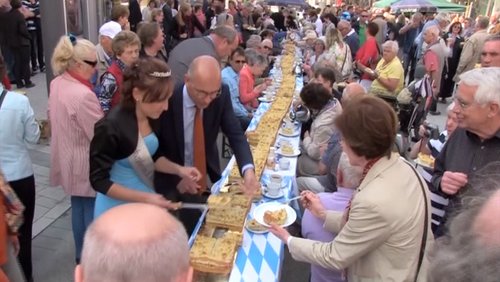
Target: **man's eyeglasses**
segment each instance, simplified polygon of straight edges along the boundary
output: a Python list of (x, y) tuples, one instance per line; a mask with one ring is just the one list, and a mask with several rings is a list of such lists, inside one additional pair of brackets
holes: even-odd
[(212, 92), (208, 92), (203, 90), (197, 89), (195, 87), (196, 92), (197, 92), (206, 96), (212, 97), (215, 98), (219, 97), (221, 94), (221, 88), (220, 88), (216, 91)]
[(237, 64), (243, 64), (247, 62), (244, 60), (235, 60), (234, 62)]
[(366, 18), (370, 16), (368, 15), (363, 15), (362, 13), (361, 17)]
[(473, 103), (469, 104), (461, 100), (460, 98), (456, 97), (453, 99), (455, 100), (455, 104), (459, 105), (460, 109), (464, 110), (465, 109), (471, 106), (472, 104)]
[(95, 68), (95, 66), (99, 63), (96, 61), (82, 60), (83, 62), (94, 68)]

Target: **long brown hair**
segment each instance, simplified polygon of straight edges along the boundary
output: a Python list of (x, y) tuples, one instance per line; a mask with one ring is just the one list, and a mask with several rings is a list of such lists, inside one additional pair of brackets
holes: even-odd
[(126, 108), (132, 108), (135, 106), (136, 102), (133, 96), (133, 89), (136, 88), (145, 92), (142, 102), (147, 103), (159, 102), (167, 99), (172, 95), (173, 87), (173, 82), (171, 78), (171, 71), (168, 65), (163, 61), (153, 57), (148, 57), (141, 59), (135, 64), (125, 69), (124, 74), (124, 79), (123, 83), (121, 105)]

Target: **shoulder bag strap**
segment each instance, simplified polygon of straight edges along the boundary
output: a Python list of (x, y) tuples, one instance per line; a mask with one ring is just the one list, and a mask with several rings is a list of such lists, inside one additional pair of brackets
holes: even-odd
[(4, 89), (1, 94), (0, 97), (0, 109), (1, 107), (1, 106), (5, 97), (7, 93), (7, 90)]
[(340, 69), (341, 75), (343, 70), (347, 57), (348, 53), (348, 48), (347, 46), (349, 45), (345, 45), (348, 43), (343, 42), (345, 49), (345, 55), (342, 65)]
[(427, 238), (428, 228), (428, 210), (427, 195), (425, 192), (425, 188), (420, 177), (418, 173), (413, 166), (409, 163), (405, 161), (406, 164), (411, 167), (412, 170), (419, 181), (422, 191), (424, 198), (425, 211), (424, 224), (423, 236), (422, 237), (421, 246), (419, 254), (419, 258), (417, 266), (417, 269), (414, 282), (418, 281), (417, 280), (418, 276), (423, 260), (425, 252)]

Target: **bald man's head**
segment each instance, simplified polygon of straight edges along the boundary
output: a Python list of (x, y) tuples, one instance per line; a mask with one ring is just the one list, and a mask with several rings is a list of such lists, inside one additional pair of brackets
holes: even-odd
[(132, 203), (118, 206), (109, 210), (94, 221), (86, 232), (82, 254), (81, 265), (75, 270), (75, 280), (89, 282), (100, 281), (190, 281), (192, 274), (192, 270), (189, 263), (189, 250), (186, 231), (181, 224), (164, 209), (151, 205), (139, 203)]
[(200, 56), (193, 60), (189, 67), (188, 71), (185, 77), (185, 83), (190, 97), (199, 109), (203, 109), (209, 106), (212, 101), (220, 95), (221, 89), (221, 71), (219, 62), (215, 58), (205, 55), (204, 56)]
[(344, 104), (348, 103), (355, 98), (364, 96), (366, 94), (366, 90), (358, 83), (348, 83), (343, 92), (342, 99), (342, 103)]
[(496, 246), (500, 248), (500, 221), (497, 219), (500, 215), (500, 189), (490, 197), (481, 209), (474, 222), (473, 229), (477, 235), (479, 242), (487, 246)]

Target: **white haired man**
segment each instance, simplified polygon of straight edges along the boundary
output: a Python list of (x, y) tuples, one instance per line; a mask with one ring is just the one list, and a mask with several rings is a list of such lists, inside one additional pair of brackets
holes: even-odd
[(81, 262), (75, 269), (75, 282), (121, 281), (133, 281), (152, 282), (156, 281), (175, 282), (192, 282), (193, 270), (189, 263), (189, 247), (185, 230), (177, 220), (165, 210), (157, 206), (140, 203), (131, 203), (112, 208), (93, 222), (87, 230), (85, 237)]
[(112, 48), (112, 40), (122, 29), (119, 23), (114, 21), (109, 21), (101, 26), (99, 30), (99, 43), (96, 47), (97, 61), (97, 74), (96, 78), (95, 85), (99, 84), (101, 76), (104, 74), (111, 64), (113, 56), (114, 56)]
[(449, 16), (448, 14), (444, 12), (440, 12), (433, 19), (426, 22), (420, 33), (415, 39), (415, 43), (417, 46), (416, 54), (417, 62), (421, 57), (423, 53), (424, 40), (423, 35), (424, 37), (424, 32), (429, 28), (433, 26), (436, 26), (440, 31), (445, 29), (449, 23)]
[(432, 115), (438, 115), (441, 113), (437, 111), (437, 97), (439, 97), (439, 93), (443, 69), (445, 64), (445, 60), (448, 55), (448, 50), (439, 42), (440, 36), (440, 29), (436, 26), (432, 26), (424, 31), (423, 38), (424, 41), (427, 45), (426, 49), (423, 54), (422, 59), (419, 63), (425, 65), (426, 72), (429, 76), (431, 80), (433, 98), (432, 99), (432, 103), (428, 112)]
[(341, 33), (344, 38), (344, 42), (345, 42), (349, 45), (351, 52), (352, 58), (356, 58), (356, 54), (360, 47), (359, 37), (358, 35), (352, 27), (350, 22), (346, 20), (342, 20), (337, 24), (337, 28)]
[[(459, 203), (459, 195), (466, 191), (469, 178), (478, 170), (490, 163), (500, 160), (500, 67), (495, 67), (474, 69), (461, 75), (455, 99), (455, 106), (453, 110), (457, 115), (458, 127), (449, 139), (436, 160), (432, 180), (432, 191), (449, 198), (449, 204), (445, 213), (454, 212)], [(443, 222), (435, 233), (438, 237), (445, 233)]]

